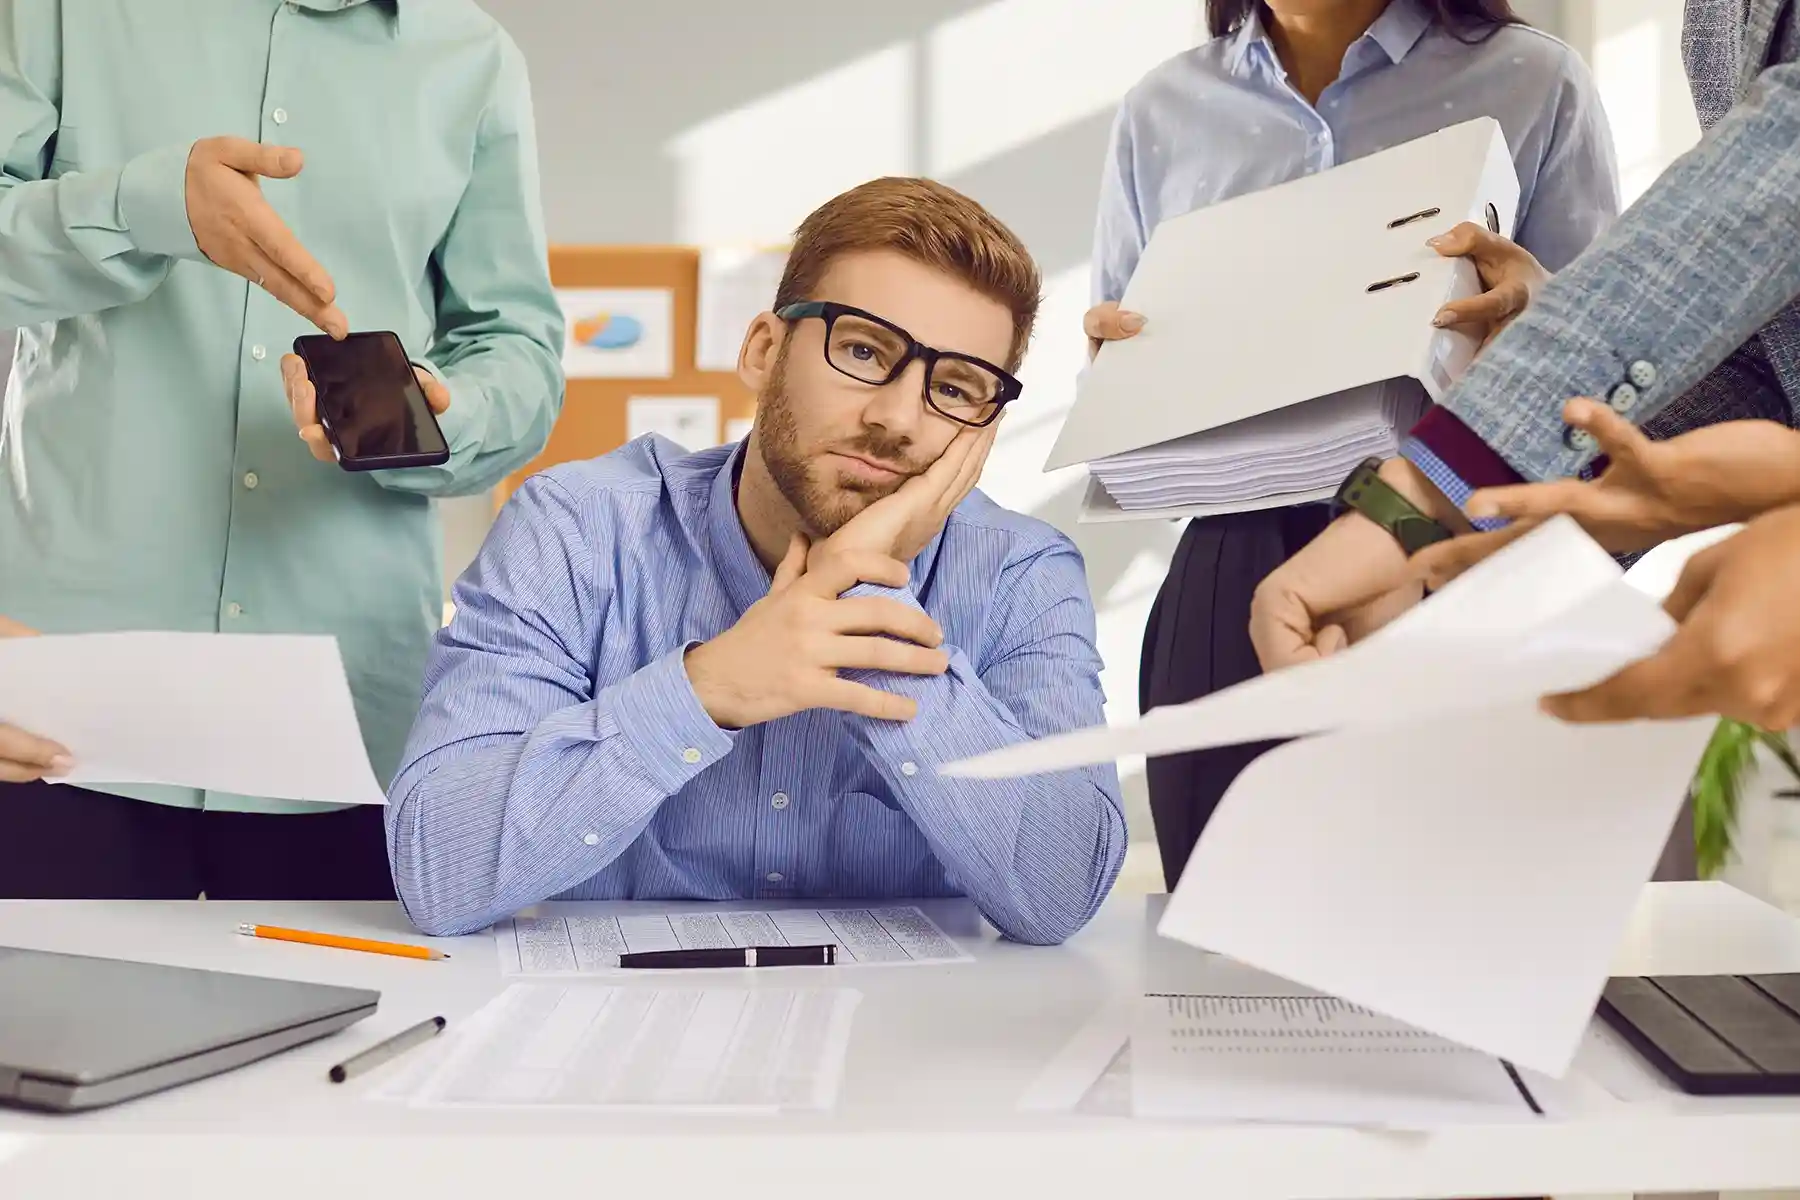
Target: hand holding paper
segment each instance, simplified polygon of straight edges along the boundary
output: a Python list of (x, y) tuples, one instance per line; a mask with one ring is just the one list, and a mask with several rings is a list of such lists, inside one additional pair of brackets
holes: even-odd
[[(10, 725), (0, 723), (0, 783), (25, 783), (66, 773), (73, 764), (68, 751), (59, 744)], [(35, 636), (35, 631), (0, 615), (0, 638)]]
[(1548, 1075), (1564, 1072), (1590, 1016), (1639, 890), (1651, 874), (1712, 721), (1577, 728), (1542, 714), (1540, 696), (1592, 683), (1665, 644), (1675, 626), (1653, 599), (1623, 581), (1617, 564), (1567, 518), (1558, 518), (1500, 552), (1369, 640), (1323, 660), (1264, 676), (1190, 704), (1152, 711), (1139, 721), (1019, 746), (945, 768), (954, 775), (1009, 776), (1083, 765), (1133, 753), (1162, 754), (1265, 739), (1300, 738), (1257, 759), (1234, 783), (1200, 839), (1159, 931)]
[(74, 761), (65, 782), (166, 784), (282, 799), (330, 803), (383, 804), (385, 796), (368, 762), (336, 643), (330, 638), (145, 632), (0, 638), (0, 722), (33, 729), (65, 746)]

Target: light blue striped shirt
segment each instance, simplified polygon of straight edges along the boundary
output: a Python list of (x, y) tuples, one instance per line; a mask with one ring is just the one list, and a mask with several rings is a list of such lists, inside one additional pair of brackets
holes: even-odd
[(932, 765), (1104, 721), (1093, 610), (1080, 553), (1055, 529), (972, 494), (912, 564), (907, 589), (855, 588), (919, 606), (943, 628), (951, 666), (941, 678), (852, 670), (844, 676), (914, 698), (919, 713), (903, 724), (816, 709), (733, 733), (718, 729), (697, 700), (683, 668), (684, 649), (727, 630), (770, 586), (735, 511), (736, 445), (686, 456), (671, 442), (646, 437), (599, 459), (557, 467), (530, 480), (507, 505), (477, 560), (455, 587), (456, 617), (431, 650), (422, 709), (388, 800), (389, 845), (398, 892), (412, 920), (428, 934), (469, 933), (543, 899), (696, 899), (883, 898), (967, 895), (1005, 936), (1031, 943), (1059, 943), (1090, 919), (1118, 875), (1126, 837), (1116, 773), (1111, 766), (998, 782), (946, 779)]

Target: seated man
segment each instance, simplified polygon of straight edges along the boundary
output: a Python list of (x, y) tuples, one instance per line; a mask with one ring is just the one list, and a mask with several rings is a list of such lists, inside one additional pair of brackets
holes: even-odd
[(942, 778), (933, 764), (1103, 721), (1094, 615), (1079, 552), (1057, 531), (972, 493), (1037, 314), (1040, 275), (1020, 241), (971, 200), (927, 180), (881, 179), (836, 197), (802, 223), (773, 310), (752, 322), (740, 354), (739, 375), (760, 397), (755, 429), (743, 443), (689, 455), (654, 437), (537, 475), (514, 496), (454, 594), (456, 615), (429, 658), (423, 705), (386, 809), (395, 885), (413, 921), (429, 934), (469, 933), (543, 899), (743, 899), (967, 896), (1008, 937), (1056, 944), (1088, 921), (1118, 874), (1126, 840), (1115, 770), (1105, 767), (998, 783)]

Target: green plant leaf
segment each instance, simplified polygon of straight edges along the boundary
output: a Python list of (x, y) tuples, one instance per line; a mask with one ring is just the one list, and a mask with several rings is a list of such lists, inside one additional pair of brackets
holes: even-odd
[[(1720, 721), (1703, 752), (1690, 788), (1693, 805), (1697, 872), (1701, 878), (1713, 878), (1729, 858), (1736, 830), (1744, 774), (1754, 765), (1756, 748), (1761, 745), (1799, 781), (1800, 765), (1785, 733), (1764, 731), (1745, 723), (1727, 719)], [(1800, 799), (1800, 792), (1782, 791), (1776, 795)]]

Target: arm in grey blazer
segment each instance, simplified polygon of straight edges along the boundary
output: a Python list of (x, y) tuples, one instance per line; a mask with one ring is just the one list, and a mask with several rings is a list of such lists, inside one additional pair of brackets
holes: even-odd
[(1523, 477), (1534, 480), (1577, 475), (1592, 453), (1566, 444), (1561, 409), (1570, 396), (1606, 396), (1635, 363), (1648, 363), (1656, 373), (1628, 415), (1642, 424), (1692, 388), (1800, 293), (1800, 63), (1783, 63), (1764, 71), (1742, 100), (1583, 255), (1543, 287), (1529, 308), (1491, 344), (1443, 399), (1443, 406)]

